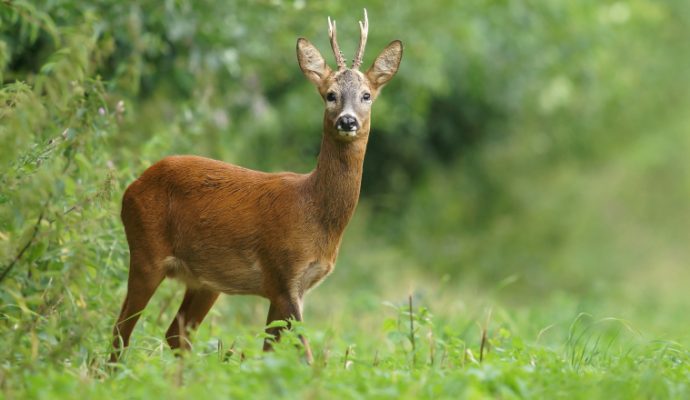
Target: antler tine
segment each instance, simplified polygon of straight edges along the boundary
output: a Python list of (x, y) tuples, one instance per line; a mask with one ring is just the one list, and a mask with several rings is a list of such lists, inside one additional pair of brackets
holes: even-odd
[(329, 32), (329, 37), (330, 41), (336, 60), (337, 65), (339, 70), (342, 70), (346, 68), (346, 63), (343, 55), (338, 46), (336, 36), (336, 20), (331, 21), (330, 17), (328, 17)]
[(354, 60), (353, 61), (352, 69), (357, 69), (361, 66), (368, 34), (368, 20), (367, 11), (368, 10), (364, 9), (364, 22), (359, 21), (360, 29), (360, 41), (358, 49)]

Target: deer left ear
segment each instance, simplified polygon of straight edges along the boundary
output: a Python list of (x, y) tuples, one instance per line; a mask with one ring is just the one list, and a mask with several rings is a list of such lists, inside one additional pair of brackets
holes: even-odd
[(401, 61), (403, 50), (402, 42), (398, 40), (395, 40), (388, 45), (379, 55), (366, 73), (366, 75), (372, 85), (379, 88), (388, 82), (397, 72)]
[(313, 44), (306, 39), (300, 38), (297, 43), (297, 56), (300, 67), (305, 76), (311, 81), (318, 86), (324, 81), (331, 71), (320, 53)]

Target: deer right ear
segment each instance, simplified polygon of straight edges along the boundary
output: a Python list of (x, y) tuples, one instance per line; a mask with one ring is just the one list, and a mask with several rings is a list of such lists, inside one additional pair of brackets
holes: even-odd
[(366, 74), (370, 81), (376, 88), (380, 88), (390, 80), (397, 72), (401, 61), (403, 50), (402, 42), (398, 40), (395, 40), (388, 45), (379, 55), (369, 69)]
[(324, 81), (326, 77), (330, 74), (331, 70), (320, 53), (313, 44), (306, 39), (300, 38), (297, 42), (297, 56), (300, 67), (302, 71), (307, 78), (318, 86)]

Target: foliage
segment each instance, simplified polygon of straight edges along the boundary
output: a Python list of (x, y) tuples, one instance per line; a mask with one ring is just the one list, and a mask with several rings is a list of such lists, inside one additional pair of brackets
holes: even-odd
[[(197, 346), (191, 356), (175, 359), (160, 340), (180, 295), (180, 286), (164, 286), (145, 313), (125, 362), (110, 372), (104, 363), (111, 326), (124, 292), (128, 253), (118, 215), (121, 192), (144, 168), (169, 153), (196, 153), (259, 169), (308, 171), (314, 164), (320, 133), (320, 100), (297, 67), (292, 50), (297, 36), (309, 37), (329, 59), (324, 17), (336, 16), (346, 55), (352, 54), (362, 2), (271, 1), (254, 3), (210, 1), (129, 2), (52, 0), (0, 2), (0, 366), (0, 392), (4, 398), (115, 397), (187, 397), (191, 395), (322, 397), (684, 398), (688, 393), (687, 280), (690, 197), (690, 150), (688, 4), (682, 0), (508, 2), (485, 0), (366, 4), (372, 22), (365, 64), (391, 39), (401, 39), (406, 46), (401, 70), (376, 103), (365, 169), (362, 200), (344, 242), (337, 272), (308, 300), (305, 330), (317, 351), (316, 365), (304, 366), (290, 334), (273, 355), (259, 353), (264, 308), (254, 299), (221, 301), (197, 335)], [(488, 333), (488, 353), (480, 350), (481, 332)], [(408, 290), (415, 294), (413, 311), (407, 302)]]

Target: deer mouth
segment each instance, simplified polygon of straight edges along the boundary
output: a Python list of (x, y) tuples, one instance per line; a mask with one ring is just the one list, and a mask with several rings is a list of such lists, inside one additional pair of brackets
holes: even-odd
[(338, 130), (338, 136), (342, 138), (352, 138), (356, 137), (357, 133), (357, 131), (355, 128), (354, 130), (350, 130), (346, 131), (342, 130)]

